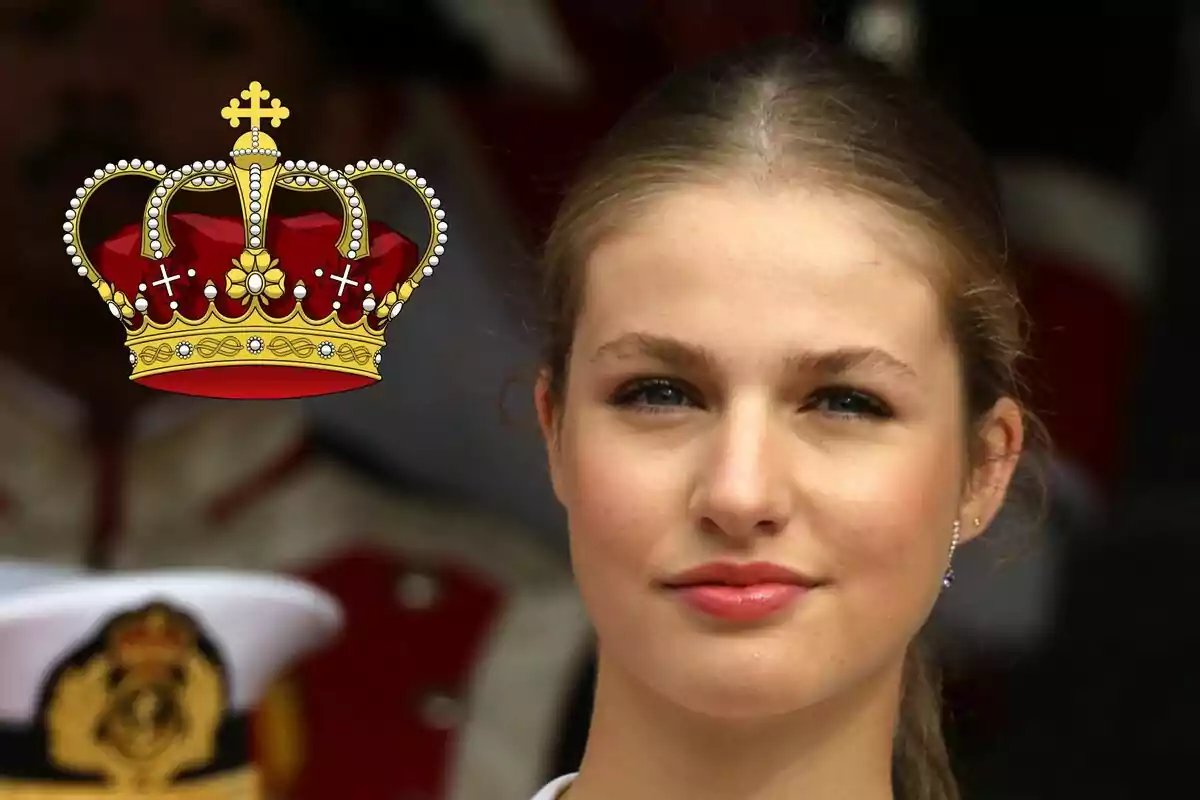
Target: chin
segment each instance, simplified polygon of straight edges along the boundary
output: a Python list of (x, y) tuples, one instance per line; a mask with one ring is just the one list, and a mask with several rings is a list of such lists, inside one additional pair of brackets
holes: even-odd
[(799, 711), (822, 703), (846, 688), (844, 679), (839, 679), (836, 661), (830, 654), (813, 653), (811, 648), (798, 648), (795, 642), (778, 641), (779, 636), (734, 636), (736, 637), (698, 642), (657, 653), (653, 664), (643, 664), (643, 676), (652, 676), (652, 689), (668, 701), (693, 713), (709, 717), (733, 720), (763, 719)]

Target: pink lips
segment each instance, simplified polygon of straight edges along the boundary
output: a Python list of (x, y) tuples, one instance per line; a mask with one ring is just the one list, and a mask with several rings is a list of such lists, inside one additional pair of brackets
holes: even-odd
[(777, 565), (759, 562), (750, 564), (712, 563), (683, 573), (667, 581), (663, 584), (692, 609), (708, 616), (727, 621), (748, 622), (763, 620), (787, 608), (810, 590), (818, 585), (814, 580)]

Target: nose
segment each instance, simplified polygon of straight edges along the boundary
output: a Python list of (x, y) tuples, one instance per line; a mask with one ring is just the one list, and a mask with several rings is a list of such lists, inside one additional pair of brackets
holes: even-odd
[(703, 532), (741, 540), (777, 535), (785, 529), (793, 512), (793, 494), (787, 457), (787, 431), (777, 429), (767, 409), (744, 408), (727, 413), (713, 432), (707, 460), (698, 473), (691, 499), (691, 512)]

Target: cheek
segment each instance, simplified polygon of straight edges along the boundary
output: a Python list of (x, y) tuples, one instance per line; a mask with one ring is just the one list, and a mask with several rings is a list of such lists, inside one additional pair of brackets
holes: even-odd
[[(572, 556), (579, 585), (596, 615), (602, 615), (602, 607), (631, 598), (652, 579), (652, 566), (661, 545), (686, 521), (681, 511), (682, 471), (666, 462), (671, 456), (637, 445), (636, 436), (618, 435), (606, 421), (604, 409), (585, 408), (576, 413), (569, 409), (563, 421), (558, 468), (562, 499), (569, 517)], [(613, 592), (611, 588), (619, 585), (635, 591)]]
[(825, 519), (817, 520), (816, 529), (836, 532), (837, 542), (830, 542), (830, 552), (835, 552), (847, 595), (866, 617), (908, 615), (923, 618), (937, 596), (946, 562), (962, 477), (963, 456), (952, 435), (928, 431), (901, 448), (882, 450), (870, 457), (860, 455), (851, 465), (829, 464), (822, 474)]

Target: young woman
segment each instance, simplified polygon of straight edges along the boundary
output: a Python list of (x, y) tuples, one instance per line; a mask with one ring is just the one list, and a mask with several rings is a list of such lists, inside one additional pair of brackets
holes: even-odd
[(783, 41), (672, 78), (625, 119), (599, 149), (563, 205), (546, 247), (547, 351), (535, 397), (556, 494), (568, 512), (574, 570), (600, 641), (595, 708), (581, 771), (548, 785), (534, 800), (891, 800), (949, 800), (958, 796), (941, 733), (936, 690), (914, 644), (940, 592), (951, 583), (954, 548), (984, 531), (1006, 496), (1027, 428), (1012, 365), (1021, 350), (1020, 308), (1007, 271), (1004, 235), (985, 163), (962, 133), (896, 78), (813, 45)]

